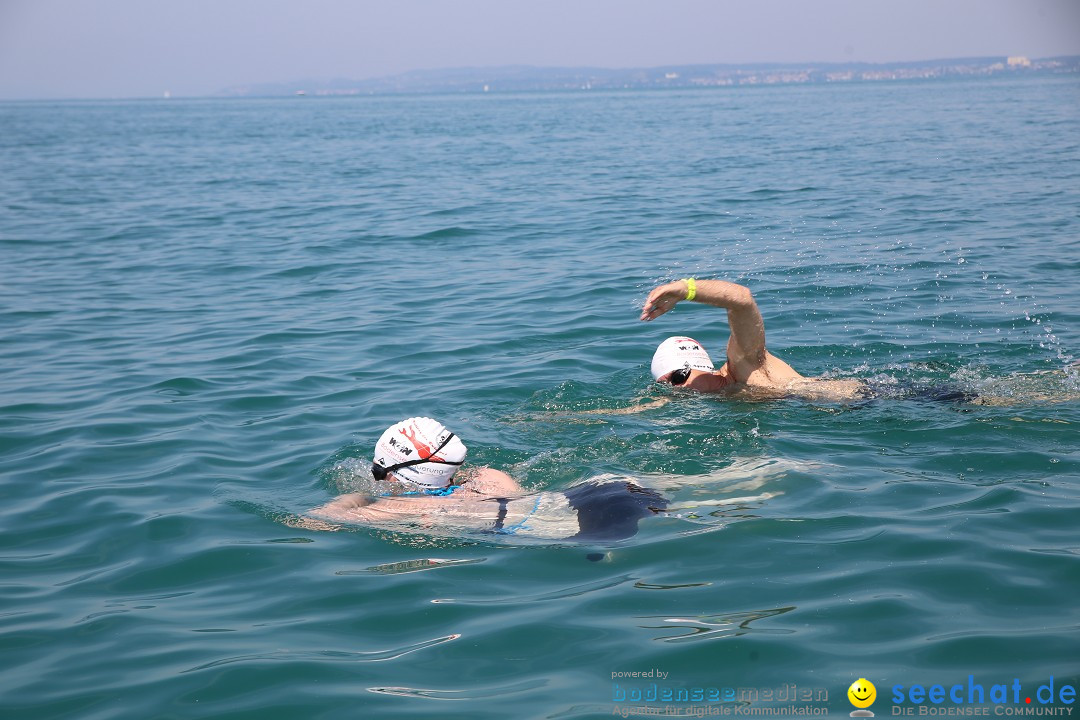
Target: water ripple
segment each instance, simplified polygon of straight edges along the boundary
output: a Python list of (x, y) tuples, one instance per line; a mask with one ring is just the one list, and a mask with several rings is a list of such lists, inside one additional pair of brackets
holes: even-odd
[(542, 593), (526, 595), (516, 595), (493, 598), (487, 597), (459, 598), (445, 598), (433, 599), (431, 603), (442, 604), (451, 603), (473, 605), (515, 605), (535, 603), (578, 597), (591, 593), (615, 587), (635, 579), (628, 574), (614, 578), (610, 578)]
[[(199, 671), (230, 664), (261, 661), (288, 662), (300, 661), (362, 663), (390, 661), (411, 653), (458, 639), (461, 635), (454, 634), (388, 650), (358, 652), (322, 650), (318, 651), (285, 651), (237, 656), (225, 658), (184, 670), (184, 673)], [(225, 629), (214, 629), (213, 632), (225, 632)], [(211, 632), (207, 628), (197, 632)]]
[(367, 574), (386, 575), (412, 573), (484, 562), (486, 558), (441, 559), (437, 558), (421, 558), (418, 559), (386, 563), (369, 567), (362, 570), (346, 570), (338, 571), (336, 575), (356, 575)]
[(461, 701), (472, 700), (477, 701), (510, 696), (544, 687), (546, 683), (542, 679), (512, 683), (500, 686), (493, 686), (471, 688), (467, 690), (439, 690), (404, 687), (368, 687), (369, 692), (381, 694), (439, 700)]
[(688, 632), (676, 635), (660, 635), (653, 639), (669, 643), (696, 642), (737, 637), (751, 633), (768, 634), (793, 634), (795, 630), (776, 628), (751, 628), (751, 622), (783, 614), (796, 609), (795, 607), (783, 607), (769, 610), (717, 614), (713, 615), (697, 615), (688, 617), (643, 616), (641, 619), (662, 618), (664, 625), (640, 625), (646, 629), (654, 629), (685, 628)]

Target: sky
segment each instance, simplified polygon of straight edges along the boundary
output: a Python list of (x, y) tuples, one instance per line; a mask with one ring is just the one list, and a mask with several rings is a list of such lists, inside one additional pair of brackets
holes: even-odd
[(1080, 54), (1080, 0), (530, 0), (27, 0), (0, 0), (0, 99), (159, 97), (167, 90), (175, 97), (209, 95), (228, 87), (274, 82), (373, 78), (414, 70), (523, 64), (550, 67), (648, 67), (689, 64), (787, 62), (885, 62), (983, 56), (1023, 55), (1032, 58)]

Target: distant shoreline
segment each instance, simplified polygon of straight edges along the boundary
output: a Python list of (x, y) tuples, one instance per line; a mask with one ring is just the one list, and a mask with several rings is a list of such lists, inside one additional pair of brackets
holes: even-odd
[(274, 97), (297, 96), (399, 95), (437, 93), (462, 94), (704, 88), (766, 85), (823, 84), (909, 80), (930, 80), (969, 77), (1021, 77), (1080, 74), (1080, 55), (1033, 59), (1021, 56), (991, 56), (987, 57), (888, 63), (800, 63), (691, 65), (620, 69), (594, 68), (549, 68), (522, 66), (413, 71), (393, 76), (363, 80), (300, 81), (287, 83), (267, 83), (225, 88), (210, 97)]
[(998, 56), (885, 63), (785, 63), (689, 65), (642, 68), (594, 68), (511, 66), (412, 71), (396, 75), (362, 80), (335, 79), (251, 84), (231, 87), (207, 95), (175, 95), (167, 91), (154, 95), (0, 98), (0, 103), (131, 100), (320, 97), (436, 95), (506, 95), (524, 93), (572, 93), (612, 91), (676, 90), (765, 86), (824, 85), (1002, 78), (1080, 77), (1080, 55), (1030, 59), (1022, 56)]

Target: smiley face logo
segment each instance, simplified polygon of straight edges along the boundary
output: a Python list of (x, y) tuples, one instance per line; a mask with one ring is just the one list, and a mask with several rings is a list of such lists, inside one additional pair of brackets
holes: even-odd
[(864, 678), (860, 678), (851, 685), (848, 690), (848, 697), (850, 702), (857, 708), (864, 709), (872, 705), (876, 698), (876, 689), (874, 685)]

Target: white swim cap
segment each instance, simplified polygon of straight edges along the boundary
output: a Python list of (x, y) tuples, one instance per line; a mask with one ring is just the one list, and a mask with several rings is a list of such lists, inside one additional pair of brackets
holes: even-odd
[(423, 489), (440, 489), (448, 486), (452, 477), (466, 457), (467, 449), (459, 438), (437, 421), (426, 417), (414, 417), (402, 421), (390, 427), (384, 432), (375, 446), (373, 472), (392, 472), (399, 480), (416, 485)]
[(660, 344), (654, 354), (651, 365), (651, 371), (655, 381), (672, 371), (684, 368), (706, 371), (714, 371), (714, 366), (709, 355), (700, 343), (691, 338), (682, 336), (675, 336), (667, 339)]

